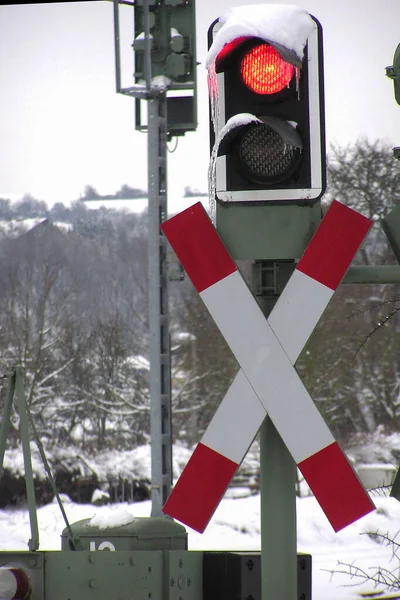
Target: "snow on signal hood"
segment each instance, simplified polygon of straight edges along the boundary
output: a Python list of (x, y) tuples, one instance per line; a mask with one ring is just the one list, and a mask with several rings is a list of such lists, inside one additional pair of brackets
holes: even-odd
[(256, 5), (242, 6), (231, 8), (218, 19), (221, 27), (217, 33), (206, 57), (206, 67), (208, 68), (218, 60), (222, 52), (225, 56), (230, 50), (236, 48), (241, 42), (249, 38), (259, 38), (272, 45), (278, 52), (284, 60), (296, 66), (301, 67), (304, 50), (307, 40), (316, 26), (312, 18), (308, 12), (294, 5), (283, 5), (262, 4)]

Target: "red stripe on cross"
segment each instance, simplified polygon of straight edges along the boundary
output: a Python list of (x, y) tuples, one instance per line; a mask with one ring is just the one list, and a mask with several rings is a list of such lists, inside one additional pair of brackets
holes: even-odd
[(162, 224), (161, 228), (168, 239), (173, 239), (173, 249), (192, 282), (199, 293), (237, 270), (236, 266), (222, 242), (215, 232), (213, 225), (202, 204), (198, 202)]
[(201, 533), (204, 531), (216, 507), (222, 498), (238, 466), (239, 465), (201, 443), (199, 443), (175, 486), (174, 491), (169, 497), (163, 508), (163, 512), (170, 515)]
[(350, 262), (372, 224), (372, 221), (337, 201), (333, 201), (329, 209), (330, 219), (323, 219), (297, 266), (297, 269), (333, 290), (337, 288)]
[(336, 532), (342, 529), (372, 511), (375, 507), (337, 443), (334, 442), (317, 453), (301, 462), (297, 465), (325, 513), (329, 514), (330, 523)]

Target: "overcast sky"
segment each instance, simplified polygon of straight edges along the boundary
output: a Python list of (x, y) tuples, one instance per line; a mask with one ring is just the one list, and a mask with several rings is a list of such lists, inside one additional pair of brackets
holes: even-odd
[[(113, 193), (125, 183), (135, 187), (147, 188), (147, 135), (134, 131), (134, 100), (115, 93), (114, 48), (112, 2), (83, 2), (0, 6), (0, 196), (16, 199), (29, 192), (50, 205), (57, 201), (67, 202), (80, 196), (86, 184), (91, 184), (101, 193)], [(400, 108), (394, 100), (392, 83), (385, 75), (385, 67), (392, 64), (393, 53), (400, 42), (400, 0), (303, 0), (299, 5), (318, 18), (324, 28), (327, 140), (342, 145), (352, 143), (361, 135), (373, 140), (381, 138), (400, 146)], [(206, 192), (209, 151), (208, 132), (208, 105), (205, 63), (207, 29), (212, 21), (232, 6), (258, 3), (254, 0), (196, 0), (197, 24), (198, 94), (199, 129), (179, 139), (177, 150), (169, 155), (169, 202), (171, 210), (178, 210), (177, 199), (187, 184)], [(132, 8), (121, 7), (122, 47), (124, 62), (123, 85), (132, 85), (133, 60), (130, 45), (133, 41)]]

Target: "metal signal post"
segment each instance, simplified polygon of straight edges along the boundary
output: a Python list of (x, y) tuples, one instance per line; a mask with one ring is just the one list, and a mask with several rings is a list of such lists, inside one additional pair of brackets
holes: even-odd
[(148, 192), (149, 196), (148, 213), (148, 234), (149, 310), (150, 385), (151, 412), (152, 472), (152, 516), (159, 517), (163, 515), (162, 508), (171, 490), (172, 477), (171, 391), (170, 370), (170, 351), (168, 309), (168, 289), (166, 239), (160, 234), (160, 224), (167, 219), (167, 169), (166, 146), (167, 141), (166, 120), (166, 95), (164, 91), (148, 100)]
[[(322, 27), (315, 18), (300, 10), (290, 16), (294, 25), (293, 35), (304, 27), (308, 29), (303, 56), (295, 53), (290, 44), (284, 46), (273, 37), (249, 36), (245, 31), (224, 45), (215, 58), (216, 83), (219, 97), (219, 121), (210, 128), (210, 143), (217, 155), (215, 184), (216, 224), (218, 232), (233, 259), (249, 259), (253, 261), (253, 291), (265, 316), (268, 316), (295, 267), (294, 259), (302, 255), (322, 216), (319, 202), (326, 186)], [(296, 466), (272, 420), (267, 415), (260, 429), (261, 560), (262, 598), (268, 600), (278, 597), (293, 600), (297, 597), (298, 578), (296, 544)], [(218, 20), (211, 25), (208, 34), (210, 49), (226, 23)], [(281, 9), (267, 6), (272, 22)]]
[[(196, 67), (194, 10), (195, 0), (181, 2), (176, 0), (137, 0), (130, 5), (135, 9), (133, 47), (135, 54), (134, 85), (123, 87), (121, 81), (119, 9), (120, 0), (114, 0), (115, 61), (116, 69), (116, 91), (136, 99), (136, 129), (147, 130), (148, 152), (148, 268), (149, 290), (149, 332), (151, 423), (152, 481), (152, 517), (163, 517), (162, 508), (171, 490), (172, 473), (171, 391), (169, 326), (168, 317), (168, 271), (166, 242), (160, 231), (160, 226), (167, 218), (167, 140), (174, 135), (181, 135), (196, 128)], [(179, 96), (168, 99), (169, 89), (178, 90), (192, 91), (192, 96)], [(147, 125), (142, 125), (140, 106), (142, 99), (147, 103)]]

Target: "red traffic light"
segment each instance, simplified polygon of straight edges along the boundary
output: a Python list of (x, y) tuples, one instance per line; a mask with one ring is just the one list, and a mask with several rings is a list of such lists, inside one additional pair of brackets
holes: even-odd
[(233, 9), (209, 28), (209, 50), (208, 57), (210, 100), (212, 128), (210, 137), (215, 176), (210, 188), (211, 196), (221, 203), (234, 202), (287, 202), (311, 206), (322, 197), (326, 186), (323, 77), (322, 28), (318, 21), (307, 12), (288, 5), (256, 5), (251, 11), (249, 6)]
[(241, 63), (241, 76), (244, 84), (252, 91), (258, 94), (274, 94), (281, 91), (289, 85), (295, 73), (295, 67), (291, 64), (284, 61), (276, 50), (270, 44), (262, 43), (251, 48), (243, 57)]

